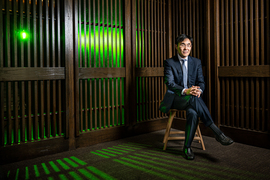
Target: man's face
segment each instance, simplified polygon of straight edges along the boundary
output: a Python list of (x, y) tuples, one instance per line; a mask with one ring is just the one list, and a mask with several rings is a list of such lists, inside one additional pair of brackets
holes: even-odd
[(176, 44), (175, 47), (177, 51), (182, 58), (186, 58), (190, 53), (192, 46), (191, 41), (187, 38), (185, 39), (181, 42), (179, 42), (177, 46)]

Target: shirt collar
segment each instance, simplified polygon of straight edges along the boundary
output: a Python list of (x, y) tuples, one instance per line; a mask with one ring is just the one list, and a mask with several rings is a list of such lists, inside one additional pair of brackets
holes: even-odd
[(181, 61), (183, 59), (188, 60), (188, 56), (185, 58), (183, 58), (177, 53), (179, 61)]

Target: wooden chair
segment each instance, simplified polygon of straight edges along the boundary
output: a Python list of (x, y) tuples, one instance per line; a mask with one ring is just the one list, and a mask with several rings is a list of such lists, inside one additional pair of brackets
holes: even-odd
[[(170, 140), (185, 140), (185, 136), (169, 136), (172, 134), (185, 134), (185, 131), (170, 131), (174, 116), (176, 115), (176, 112), (181, 111), (185, 113), (185, 118), (186, 116), (186, 111), (184, 110), (171, 109), (169, 112), (169, 116), (166, 131), (164, 137), (163, 144), (164, 142), (164, 146), (163, 150), (166, 150), (167, 144), (169, 139)], [(198, 125), (194, 138), (194, 140), (198, 140), (201, 145), (202, 145), (202, 149), (205, 150), (205, 146), (203, 140), (199, 126), (200, 125)]]

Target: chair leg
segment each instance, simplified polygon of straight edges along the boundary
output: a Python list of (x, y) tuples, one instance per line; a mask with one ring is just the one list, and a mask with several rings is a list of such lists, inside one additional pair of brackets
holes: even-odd
[(163, 141), (164, 145), (163, 151), (164, 150), (166, 150), (166, 146), (167, 146), (168, 139), (170, 132), (171, 127), (173, 119), (176, 113), (177, 112), (170, 112), (170, 113), (166, 129)]
[(199, 143), (200, 142), (202, 146), (203, 151), (204, 149), (205, 151), (205, 146), (203, 140), (199, 126), (198, 124), (197, 128), (197, 132), (200, 139)]

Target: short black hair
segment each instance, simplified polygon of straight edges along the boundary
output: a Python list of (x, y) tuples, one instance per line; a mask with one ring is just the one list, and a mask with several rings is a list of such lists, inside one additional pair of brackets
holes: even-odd
[(175, 44), (178, 45), (178, 43), (179, 43), (185, 40), (185, 39), (189, 39), (191, 42), (192, 45), (193, 43), (193, 38), (192, 37), (185, 34), (180, 34), (175, 40)]

